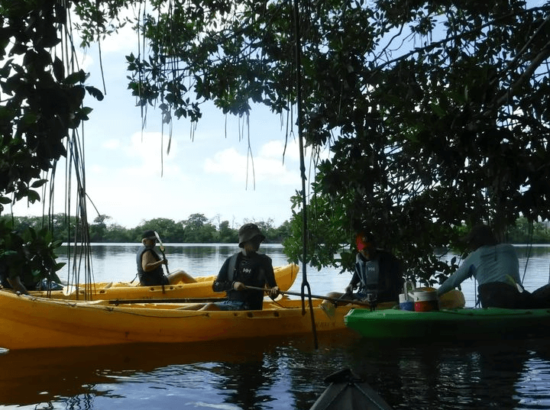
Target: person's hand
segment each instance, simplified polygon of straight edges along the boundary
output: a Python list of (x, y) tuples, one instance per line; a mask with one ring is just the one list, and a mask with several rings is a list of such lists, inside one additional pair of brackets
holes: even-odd
[(234, 282), (233, 287), (233, 289), (237, 291), (241, 291), (246, 289), (246, 286), (241, 282)]
[(12, 289), (17, 293), (28, 295), (28, 292), (26, 288), (22, 282), (19, 276), (17, 276), (13, 278), (7, 278), (8, 283), (12, 286)]
[(280, 290), (279, 290), (278, 286), (275, 286), (271, 288), (269, 292), (269, 296), (273, 299), (274, 299), (280, 294)]
[(160, 260), (162, 261), (162, 264), (167, 265), (168, 265), (168, 261), (169, 260), (165, 259)]

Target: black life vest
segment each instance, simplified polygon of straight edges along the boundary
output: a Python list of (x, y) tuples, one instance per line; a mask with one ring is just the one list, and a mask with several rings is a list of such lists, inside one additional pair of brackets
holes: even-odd
[(237, 261), (238, 257), (240, 254), (240, 252), (231, 256), (230, 261), (229, 259), (228, 274), (228, 280), (232, 282), (235, 281), (236, 273)]
[(374, 260), (366, 260), (358, 253), (356, 256), (356, 271), (359, 277), (360, 281), (359, 292), (369, 294), (375, 294), (379, 291), (380, 273), (380, 265), (378, 257)]
[[(240, 252), (233, 255), (232, 255), (229, 261), (228, 272), (228, 281), (234, 282), (239, 276), (238, 273), (241, 268), (242, 267), (237, 265), (237, 264), (239, 260), (239, 255), (243, 254)], [(258, 278), (264, 278), (265, 274), (263, 269), (260, 269)], [(257, 253), (257, 255), (261, 255), (263, 254)]]
[(153, 255), (156, 261), (158, 261), (161, 259), (157, 253), (153, 249), (142, 246), (138, 251), (136, 257), (137, 268), (138, 276), (142, 285), (146, 285), (148, 286), (154, 284), (151, 282), (155, 282), (155, 285), (162, 285), (164, 273), (162, 267), (163, 266), (159, 266), (151, 271), (145, 272), (142, 267), (142, 257), (145, 252), (150, 251)]

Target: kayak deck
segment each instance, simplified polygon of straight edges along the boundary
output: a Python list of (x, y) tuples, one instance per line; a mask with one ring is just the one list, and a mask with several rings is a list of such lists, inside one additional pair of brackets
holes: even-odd
[[(300, 300), (283, 299), (275, 302), (264, 302), (264, 309), (256, 311), (207, 311), (185, 310), (189, 305), (173, 303), (153, 304), (149, 303), (112, 305), (107, 301), (65, 301), (13, 294), (12, 292), (0, 291), (0, 347), (11, 349), (28, 349), (110, 345), (133, 343), (183, 343), (280, 336), (298, 336), (312, 333), (311, 312), (308, 306), (303, 314)], [(340, 306), (329, 312), (319, 306), (321, 301), (316, 300), (312, 309), (317, 332), (342, 331), (354, 335), (345, 327), (343, 317), (353, 306)]]
[[(222, 298), (226, 296), (225, 292), (213, 292), (212, 284), (217, 275), (208, 276), (195, 277), (196, 283), (181, 283), (162, 286), (140, 286), (138, 282), (131, 283), (125, 282), (102, 282), (68, 287), (62, 291), (33, 291), (29, 292), (32, 296), (64, 300), (102, 300), (125, 299), (138, 299), (185, 298)], [(275, 277), (280, 290), (286, 291), (295, 283), (299, 270), (298, 265), (294, 264), (274, 267)]]

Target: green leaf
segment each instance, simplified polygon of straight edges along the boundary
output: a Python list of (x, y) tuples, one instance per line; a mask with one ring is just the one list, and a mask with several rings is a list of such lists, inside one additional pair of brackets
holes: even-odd
[(32, 188), (38, 188), (45, 184), (47, 181), (48, 183), (48, 179), (39, 179), (41, 180), (34, 181), (31, 185)]
[(55, 272), (56, 272), (63, 268), (66, 264), (65, 262), (60, 262), (62, 263), (56, 263), (54, 268)]
[(94, 87), (90, 86), (86, 86), (85, 88), (88, 92), (91, 95), (99, 101), (102, 101), (104, 98), (104, 96), (102, 92), (98, 89)]
[(441, 118), (445, 117), (446, 113), (446, 111), (439, 105), (435, 103), (431, 103), (430, 105), (433, 111), (434, 112)]
[(27, 196), (30, 203), (39, 202), (40, 200), (40, 196), (37, 192), (33, 190), (29, 190)]
[(63, 83), (69, 85), (75, 85), (78, 83), (82, 83), (84, 82), (86, 77), (84, 72), (85, 71), (81, 70), (70, 74), (64, 79)]
[(57, 57), (56, 57), (53, 63), (53, 69), (54, 75), (57, 81), (61, 82), (64, 78), (65, 76), (65, 72), (63, 62)]

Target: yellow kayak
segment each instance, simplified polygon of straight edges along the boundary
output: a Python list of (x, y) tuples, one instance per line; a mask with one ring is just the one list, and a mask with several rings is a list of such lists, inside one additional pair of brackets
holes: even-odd
[[(89, 300), (138, 299), (146, 300), (151, 299), (178, 298), (221, 298), (225, 297), (225, 292), (213, 292), (212, 285), (217, 275), (210, 276), (195, 277), (196, 283), (182, 283), (171, 285), (159, 286), (140, 286), (138, 282), (134, 284), (125, 282), (112, 283), (96, 283), (88, 285), (71, 286), (62, 291), (35, 291), (29, 292), (32, 296), (68, 300)], [(274, 267), (275, 278), (280, 290), (285, 291), (289, 289), (293, 284), (299, 271), (299, 267), (295, 264), (291, 264), (284, 266)]]
[[(279, 301), (265, 301), (263, 311), (209, 311), (181, 310), (188, 305), (173, 303), (144, 303), (115, 305), (112, 301), (75, 301), (59, 300), (15, 294), (4, 289), (0, 294), (0, 347), (14, 349), (58, 348), (76, 346), (94, 346), (136, 343), (183, 343), (251, 338), (306, 335), (312, 332), (310, 308), (306, 308), (306, 315), (302, 314), (301, 301), (284, 298)], [(356, 304), (327, 309), (321, 308), (321, 300), (314, 300), (314, 315), (317, 332), (322, 333), (337, 331), (352, 332), (345, 329), (344, 317)]]

